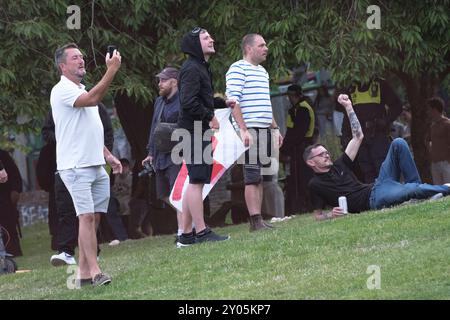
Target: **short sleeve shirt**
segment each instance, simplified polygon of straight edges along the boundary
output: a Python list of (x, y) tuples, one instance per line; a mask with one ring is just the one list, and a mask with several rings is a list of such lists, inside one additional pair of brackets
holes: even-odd
[(99, 114), (97, 106), (87, 107), (74, 107), (75, 102), (79, 96), (87, 92), (82, 84), (78, 85), (62, 75), (61, 80), (53, 87), (50, 97), (50, 102), (55, 125), (55, 129), (57, 160), (57, 170), (64, 170), (68, 169), (86, 167), (105, 164), (103, 153), (104, 141), (104, 137), (103, 126)]
[(312, 195), (312, 200), (314, 209), (323, 209), (325, 206), (338, 207), (338, 199), (341, 195), (347, 197), (348, 211), (354, 213), (369, 210), (369, 199), (373, 184), (364, 184), (357, 180), (351, 169), (354, 164), (345, 152), (340, 158), (336, 160), (328, 172), (324, 173), (316, 173), (314, 177), (310, 180), (309, 185)]

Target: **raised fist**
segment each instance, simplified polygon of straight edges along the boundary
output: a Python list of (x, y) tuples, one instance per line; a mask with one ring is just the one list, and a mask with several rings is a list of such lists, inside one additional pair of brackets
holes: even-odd
[(351, 101), (348, 96), (349, 95), (344, 94), (340, 94), (338, 97), (338, 102), (346, 108), (351, 107), (352, 105)]

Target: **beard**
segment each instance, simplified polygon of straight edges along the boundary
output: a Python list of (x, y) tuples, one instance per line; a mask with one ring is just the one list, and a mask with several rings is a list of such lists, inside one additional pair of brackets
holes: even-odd
[(75, 76), (81, 81), (84, 77), (86, 74), (86, 70), (84, 69), (83, 71), (79, 70), (77, 71), (79, 72), (74, 73), (74, 77)]
[(165, 88), (160, 88), (159, 91), (159, 95), (162, 97), (167, 97), (169, 95), (170, 91), (169, 89)]

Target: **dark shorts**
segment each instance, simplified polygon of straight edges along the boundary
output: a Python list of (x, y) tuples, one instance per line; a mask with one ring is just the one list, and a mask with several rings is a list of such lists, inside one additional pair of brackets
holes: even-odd
[[(213, 165), (212, 164), (212, 156), (211, 141), (203, 141), (203, 136), (195, 136), (191, 132), (191, 145), (190, 150), (184, 151), (184, 160), (185, 158), (189, 177), (189, 184), (209, 184), (211, 179)], [(208, 149), (208, 153), (205, 159), (205, 150)], [(194, 140), (197, 139), (197, 145), (194, 145)]]
[(174, 184), (181, 167), (180, 165), (171, 165), (165, 169), (161, 170), (156, 170), (156, 190), (157, 198), (161, 200), (169, 196)]
[(261, 169), (263, 167), (270, 167), (271, 163), (270, 158), (272, 154), (272, 139), (271, 130), (268, 128), (249, 128), (249, 132), (251, 132), (253, 137), (253, 143), (251, 147), (245, 153), (244, 175), (244, 179), (245, 185), (256, 185), (260, 184), (262, 180)]

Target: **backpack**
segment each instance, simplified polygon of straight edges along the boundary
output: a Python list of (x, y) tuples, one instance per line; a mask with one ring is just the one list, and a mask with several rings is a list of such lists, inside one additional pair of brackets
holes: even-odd
[(170, 153), (175, 145), (177, 145), (178, 141), (172, 141), (171, 138), (173, 132), (178, 128), (179, 128), (177, 123), (161, 122), (162, 118), (162, 115), (164, 107), (161, 107), (157, 116), (157, 122), (156, 126), (154, 130), (154, 140), (155, 146), (158, 151), (162, 153)]

